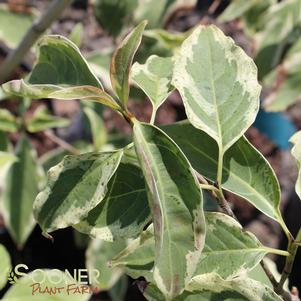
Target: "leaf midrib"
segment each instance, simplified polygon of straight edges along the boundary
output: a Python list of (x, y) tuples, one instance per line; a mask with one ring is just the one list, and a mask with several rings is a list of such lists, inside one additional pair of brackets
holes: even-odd
[[(159, 191), (164, 195), (164, 193), (160, 188), (159, 190), (157, 185), (151, 168), (149, 168), (151, 174), (153, 178), (154, 186), (159, 197), (159, 201), (161, 199)], [(170, 238), (169, 227), (167, 219), (163, 218), (164, 216), (162, 213), (162, 222), (164, 219), (164, 221), (166, 225), (166, 231), (168, 239), (168, 241), (172, 241)], [(146, 162), (148, 162), (148, 157), (154, 164), (154, 160), (151, 152), (144, 151), (144, 149), (141, 149), (142, 153), (146, 155), (149, 153), (149, 156), (144, 156), (146, 157)], [(171, 261), (171, 257), (169, 255), (168, 258), (171, 273), (170, 278), (173, 279), (174, 271), (173, 273), (173, 268), (174, 266)], [(144, 137), (139, 125), (139, 131), (141, 138), (142, 142), (144, 142), (147, 150), (147, 147), (148, 143)], [(161, 181), (160, 173), (158, 172), (156, 164), (153, 165), (153, 166), (159, 180)], [(162, 207), (163, 202), (159, 202), (161, 212), (163, 212)], [(162, 239), (164, 236), (164, 227), (162, 227), (162, 231), (161, 235)], [(169, 250), (169, 254), (171, 254), (171, 245), (169, 242), (168, 246)], [(163, 246), (163, 238), (160, 242), (161, 243), (160, 248), (161, 250)], [(173, 291), (173, 281), (171, 285), (172, 287), (171, 291), (172, 289)], [(152, 144), (156, 147), (158, 146), (157, 145), (153, 143)]]
[(266, 253), (269, 251), (264, 247), (259, 247), (257, 248), (248, 248), (238, 249), (240, 248), (234, 249), (219, 250), (207, 251), (203, 251), (201, 256), (206, 255), (215, 255), (227, 253), (235, 253), (244, 252), (242, 253), (248, 252), (252, 252), (261, 251)]
[(220, 152), (224, 153), (223, 148), (222, 130), (221, 127), (219, 113), (219, 109), (218, 107), (215, 89), (215, 84), (213, 78), (213, 67), (211, 51), (212, 50), (211, 45), (209, 41), (208, 32), (207, 35), (207, 40), (209, 51), (209, 67), (211, 76), (210, 77), (210, 81), (212, 92), (212, 93), (214, 104), (216, 111), (216, 120), (218, 131), (218, 145), (220, 149)]

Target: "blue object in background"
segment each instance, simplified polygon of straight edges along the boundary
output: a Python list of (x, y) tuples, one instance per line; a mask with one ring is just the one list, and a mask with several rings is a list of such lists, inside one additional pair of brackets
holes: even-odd
[(283, 113), (279, 112), (267, 112), (261, 109), (260, 109), (253, 126), (257, 128), (260, 132), (264, 134), (275, 144), (282, 150), (286, 150), (290, 149), (291, 145), (289, 141), (290, 138), (297, 130), (295, 126)]

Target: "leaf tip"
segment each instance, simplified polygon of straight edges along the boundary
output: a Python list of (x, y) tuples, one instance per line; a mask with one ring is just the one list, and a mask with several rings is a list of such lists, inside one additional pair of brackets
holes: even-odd
[(53, 236), (52, 236), (48, 233), (44, 231), (43, 230), (42, 235), (53, 243), (54, 243), (54, 239)]

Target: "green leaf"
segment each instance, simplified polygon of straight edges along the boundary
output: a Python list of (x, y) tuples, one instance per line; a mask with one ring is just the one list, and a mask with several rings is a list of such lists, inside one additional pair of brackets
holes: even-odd
[(111, 79), (112, 87), (119, 99), (126, 108), (127, 104), (129, 95), (129, 75), (135, 53), (137, 51), (142, 39), (142, 35), (147, 22), (143, 21), (128, 34), (122, 42), (116, 49), (113, 54), (111, 65)]
[[(265, 214), (274, 219), (282, 223), (282, 220), (279, 209), (280, 201), (280, 188), (277, 179), (273, 170), (265, 158), (249, 143), (245, 137), (241, 137), (225, 154), (223, 167), (222, 182), (221, 184), (223, 188), (236, 194), (244, 198)], [(187, 122), (182, 122), (166, 126), (163, 129), (180, 147), (188, 158), (195, 170), (202, 175), (214, 182), (216, 181), (217, 168), (218, 162), (218, 146), (212, 138), (204, 132), (196, 129)], [(261, 179), (268, 179), (264, 181)]]
[(149, 98), (153, 106), (154, 114), (161, 105), (166, 99), (169, 95), (174, 89), (171, 83), (172, 76), (173, 72), (173, 63), (172, 58), (165, 58), (152, 55), (147, 60), (144, 65), (138, 64), (140, 63), (135, 63), (132, 68), (132, 78), (135, 83), (142, 89)]
[(197, 180), (187, 159), (178, 147), (169, 137), (156, 127), (134, 121), (134, 142), (137, 155), (144, 174), (147, 186), (149, 201), (153, 217), (156, 247), (155, 257), (154, 280), (160, 289), (168, 299), (172, 299), (183, 291), (186, 282), (189, 281), (196, 267), (195, 265), (199, 258), (204, 245), (205, 227), (203, 211), (202, 196)]
[(83, 109), (83, 110), (89, 121), (92, 139), (95, 150), (98, 151), (102, 148), (101, 147), (105, 145), (107, 141), (107, 132), (103, 121), (101, 117), (94, 109), (87, 106), (86, 105)]
[(6, 109), (0, 109), (0, 129), (1, 131), (10, 132), (14, 132), (18, 131), (19, 125), (17, 119), (11, 112)]
[(119, 253), (122, 249), (126, 247), (126, 242), (122, 240), (113, 243), (95, 239), (90, 241), (91, 242), (87, 250), (86, 259), (86, 265), (87, 269), (91, 270), (95, 269), (99, 271), (99, 276), (97, 280), (99, 283), (92, 281), (92, 285), (102, 290), (108, 290), (112, 288), (120, 278), (124, 271), (119, 267), (115, 267), (113, 268), (109, 266), (109, 263), (114, 256)]
[(37, 156), (30, 142), (27, 137), (23, 136), (18, 143), (16, 151), (16, 156), (19, 160), (13, 164), (6, 175), (6, 184), (2, 195), (1, 196), (4, 221), (7, 229), (15, 242), (19, 247), (23, 246), (34, 227), (35, 223), (32, 212), (32, 204), (39, 191), (41, 183), (42, 173), (41, 167), (37, 163)]
[(125, 0), (121, 1), (117, 0), (96, 0), (95, 2), (94, 9), (95, 15), (102, 28), (103, 28), (111, 35), (115, 37), (130, 27), (138, 24), (144, 20), (148, 20), (149, 28), (163, 28), (174, 13), (184, 8), (193, 8), (197, 2), (196, 0), (159, 0), (161, 1), (153, 0)]
[(9, 138), (7, 134), (0, 130), (0, 151), (7, 152), (12, 152), (13, 147), (12, 146), (11, 141), (10, 143)]
[(145, 19), (148, 20), (149, 28), (162, 28), (167, 26), (168, 22), (173, 15), (177, 12), (183, 10), (181, 9), (189, 8), (193, 9), (196, 4), (197, 4), (197, 0), (163, 0), (159, 1), (155, 0), (139, 0), (136, 9), (134, 10), (134, 14), (133, 18), (135, 22), (140, 22)]
[(8, 47), (12, 48), (16, 47), (21, 40), (24, 35), (30, 27), (34, 19), (34, 14), (19, 13), (15, 13), (9, 10), (8, 6), (2, 4), (0, 7), (0, 40), (4, 42)]
[(2, 85), (3, 90), (7, 93), (22, 97), (27, 97), (33, 99), (50, 98), (54, 98), (64, 100), (70, 100), (74, 99), (87, 100), (101, 103), (115, 110), (119, 110), (119, 107), (111, 96), (104, 91), (98, 88), (91, 86), (78, 86), (70, 87), (60, 86), (49, 84), (28, 84), (22, 80), (13, 80)]
[(47, 184), (45, 188), (37, 197), (34, 204), (34, 216), (44, 232), (50, 232), (76, 224), (86, 217), (90, 211), (94, 208), (104, 199), (108, 189), (108, 183), (113, 176), (120, 162), (123, 153), (121, 149), (120, 151), (97, 153), (88, 153), (76, 156), (73, 155), (65, 157), (62, 162), (49, 170)]
[(150, 220), (150, 213), (143, 175), (140, 169), (135, 165), (128, 163), (121, 163), (108, 185), (108, 193), (102, 202), (92, 210), (89, 212), (88, 216), (77, 225), (74, 227), (79, 231), (100, 239), (111, 241), (136, 237), (140, 234), (145, 226)]
[(10, 271), (12, 268), (10, 256), (6, 249), (3, 245), (0, 244), (0, 259), (1, 257), (0, 266), (0, 290), (6, 285), (7, 281), (7, 276)]
[(221, 152), (224, 152), (239, 139), (253, 122), (259, 108), (259, 101), (260, 87), (257, 81), (257, 70), (255, 65), (251, 58), (247, 56), (241, 48), (235, 45), (232, 39), (225, 36), (222, 31), (213, 25), (208, 27), (202, 26), (198, 26), (188, 38), (184, 41), (179, 54), (175, 60), (173, 84), (179, 91), (183, 100), (189, 121), (197, 128), (202, 130), (209, 134), (218, 144)]
[[(90, 300), (92, 294), (86, 291), (84, 294), (79, 293), (81, 290), (81, 285), (77, 281), (73, 279), (63, 272), (56, 269), (54, 270), (41, 270), (37, 272), (32, 272), (21, 278), (13, 285), (10, 288), (5, 294), (2, 301), (31, 301), (36, 299), (40, 301), (86, 301)], [(57, 288), (64, 287), (59, 294), (56, 290), (56, 295), (48, 293), (41, 293), (45, 290), (47, 286), (49, 292), (52, 288), (52, 292), (56, 286)], [(34, 279), (43, 279), (45, 280), (40, 284), (40, 292), (38, 289), (38, 282)], [(79, 290), (75, 291), (77, 287)], [(69, 293), (67, 292), (69, 287)]]
[(291, 151), (296, 161), (298, 168), (298, 176), (295, 187), (296, 192), (301, 200), (301, 131), (300, 131), (296, 133), (291, 137), (290, 142), (293, 143), (293, 147)]
[(125, 0), (121, 1), (117, 0), (96, 0), (94, 6), (94, 13), (98, 22), (99, 22), (102, 28), (108, 32), (112, 36), (116, 37), (120, 34), (123, 29), (131, 24), (133, 12), (137, 6), (139, 0)]
[(70, 125), (70, 120), (68, 119), (55, 116), (51, 115), (51, 114), (47, 108), (43, 106), (41, 106), (36, 109), (34, 113), (30, 119), (26, 124), (26, 127), (29, 132), (34, 133), (52, 128), (56, 128), (65, 127), (69, 125)]

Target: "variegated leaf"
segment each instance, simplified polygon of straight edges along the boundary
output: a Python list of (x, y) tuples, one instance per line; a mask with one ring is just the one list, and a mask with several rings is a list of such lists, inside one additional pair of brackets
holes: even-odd
[[(274, 172), (267, 160), (249, 143), (245, 137), (241, 137), (226, 153), (225, 152), (221, 187), (244, 198), (265, 214), (281, 223), (284, 223), (279, 210), (280, 201), (280, 189), (278, 181)], [(186, 121), (169, 125), (163, 127), (164, 131), (178, 144), (188, 158), (195, 170), (202, 175), (214, 182), (217, 180), (216, 178), (218, 162), (218, 147), (214, 140), (206, 133), (195, 128)]]
[(257, 51), (255, 61), (259, 71), (259, 79), (262, 79), (279, 64), (287, 50), (287, 46), (291, 44), (294, 38), (299, 36), (298, 33), (301, 20), (301, 2), (297, 0), (278, 1), (268, 9), (268, 10), (265, 16), (264, 28), (260, 31), (256, 37)]
[[(284, 255), (289, 255), (286, 251), (277, 250), (262, 246), (256, 237), (252, 234), (243, 230), (240, 224), (230, 217), (220, 213), (205, 213), (207, 230), (205, 245), (195, 271), (195, 275), (211, 273), (213, 271), (225, 279), (231, 279), (241, 274), (245, 274), (256, 266), (268, 252)], [(113, 259), (113, 265), (120, 266), (124, 266), (132, 277), (138, 277), (139, 273), (144, 276), (147, 275), (147, 280), (152, 281), (149, 275), (153, 268), (154, 255), (155, 253), (152, 228), (147, 231), (143, 232), (139, 238), (131, 242), (126, 249)]]
[(128, 34), (122, 42), (116, 49), (113, 54), (110, 71), (112, 87), (118, 97), (122, 103), (125, 108), (127, 105), (129, 94), (129, 75), (135, 53), (137, 51), (142, 39), (142, 35), (147, 22), (143, 21)]
[(76, 45), (65, 37), (58, 35), (44, 35), (39, 41), (37, 46), (38, 48), (38, 57), (37, 62), (29, 76), (28, 83), (33, 84), (50, 84), (60, 86), (62, 85), (67, 86), (93, 86), (102, 89), (102, 85), (90, 68), (87, 62)]
[(187, 288), (187, 292), (177, 300), (180, 301), (188, 300), (187, 301), (212, 300), (215, 298), (219, 298), (221, 300), (228, 298), (232, 298), (236, 300), (243, 301), (282, 301), (281, 297), (276, 294), (273, 290), (257, 281), (251, 279), (244, 276), (229, 280), (224, 280), (218, 275), (214, 273), (210, 273), (208, 274), (200, 275), (193, 278), (189, 284)]
[(9, 82), (2, 85), (3, 90), (8, 94), (11, 94), (22, 97), (27, 97), (33, 99), (49, 98), (51, 99), (70, 100), (74, 99), (87, 100), (101, 103), (113, 109), (117, 110), (120, 108), (115, 101), (111, 96), (101, 89), (96, 87), (90, 86), (74, 86), (68, 87), (50, 84), (29, 84), (22, 80), (14, 80)]
[(77, 225), (74, 227), (79, 231), (90, 235), (99, 239), (110, 241), (136, 237), (140, 234), (145, 226), (150, 220), (150, 212), (143, 175), (140, 169), (135, 165), (128, 163), (121, 163), (118, 168), (115, 174), (108, 185), (108, 193), (102, 202), (92, 210), (89, 212), (88, 216)]
[[(174, 299), (174, 301), (207, 301), (211, 300), (222, 301), (261, 301), (283, 301), (283, 299), (279, 296), (270, 288), (261, 283), (246, 277), (242, 277), (231, 280), (224, 280), (216, 274), (212, 273), (193, 278), (186, 291), (180, 296)], [(152, 284), (148, 284), (146, 288), (142, 291), (147, 300), (152, 301), (165, 301), (165, 299), (156, 286)]]
[(34, 216), (44, 232), (50, 232), (79, 223), (94, 208), (104, 199), (108, 189), (108, 183), (115, 173), (119, 165), (123, 152), (121, 149), (120, 151), (96, 153), (88, 153), (76, 156), (72, 155), (65, 157), (62, 162), (50, 169), (48, 173), (48, 179), (46, 187), (37, 197), (34, 203)]
[(180, 294), (184, 289), (185, 285), (190, 279), (195, 269), (203, 248), (205, 235), (205, 225), (202, 204), (202, 195), (191, 167), (188, 161), (184, 155), (174, 142), (163, 132), (157, 128), (151, 125), (140, 123), (135, 120), (133, 129), (134, 133), (134, 143), (137, 155), (145, 177), (150, 205), (154, 222), (155, 242), (155, 255), (154, 280), (160, 289), (169, 300)]
[(148, 281), (153, 281), (152, 270), (153, 270), (155, 249), (154, 232), (153, 225), (150, 225), (146, 230), (142, 232), (140, 236), (136, 239), (130, 242), (127, 247), (118, 254), (113, 258), (111, 263), (113, 267), (122, 267), (128, 275), (135, 279), (140, 277), (144, 277)]
[(283, 255), (288, 255), (288, 252), (268, 248), (261, 245), (257, 238), (252, 234), (243, 230), (240, 224), (232, 218), (222, 213), (212, 213), (206, 212), (206, 218), (207, 232), (205, 246), (196, 270), (195, 275), (211, 273), (213, 271), (224, 279), (230, 279), (244, 272), (244, 273), (255, 267), (263, 258), (268, 252), (275, 253), (279, 253)]
[(259, 106), (259, 101), (260, 87), (257, 80), (257, 70), (255, 65), (251, 58), (247, 56), (241, 48), (235, 45), (233, 40), (223, 34), (223, 32), (213, 25), (207, 27), (200, 25), (193, 32), (183, 43), (180, 52), (175, 58), (174, 77), (172, 83), (179, 91), (183, 99), (187, 115), (189, 120), (195, 127), (204, 131), (210, 135), (218, 144), (220, 151), (224, 152), (240, 138), (255, 119)]
[(132, 78), (135, 83), (143, 90), (150, 100), (152, 104), (153, 108), (153, 114), (154, 116), (157, 110), (166, 99), (169, 95), (174, 89), (171, 84), (171, 80), (173, 72), (173, 62), (172, 58), (165, 58), (152, 55), (147, 60), (144, 64), (135, 63), (132, 68)]
[(119, 106), (110, 95), (103, 91), (102, 85), (84, 58), (75, 44), (66, 38), (58, 35), (46, 35), (41, 38), (38, 44), (38, 58), (36, 63), (26, 82), (17, 80), (6, 83), (2, 86), (5, 93), (34, 99), (45, 98), (54, 98), (66, 100), (73, 99), (85, 99), (102, 103), (114, 109), (118, 110)]

